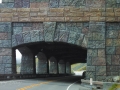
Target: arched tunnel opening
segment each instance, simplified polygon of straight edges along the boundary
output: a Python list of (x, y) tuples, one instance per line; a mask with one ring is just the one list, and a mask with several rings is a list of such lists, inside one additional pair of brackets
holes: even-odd
[[(37, 43), (30, 43), (22, 45), (13, 48), (20, 52), (22, 56), (21, 55), (21, 60), (17, 61), (17, 52), (16, 55), (16, 70), (17, 74), (26, 74), (41, 75), (59, 75), (64, 75), (71, 74), (71, 65), (78, 63), (86, 63), (87, 53), (87, 49), (80, 46), (75, 45), (66, 43), (64, 42), (41, 42)], [(19, 62), (21, 63), (18, 63)]]

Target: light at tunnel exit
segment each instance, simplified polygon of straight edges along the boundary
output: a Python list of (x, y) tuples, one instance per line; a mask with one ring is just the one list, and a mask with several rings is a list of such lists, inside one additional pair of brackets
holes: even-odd
[(21, 58), (22, 56), (18, 49), (16, 49), (16, 60), (17, 64), (21, 63)]

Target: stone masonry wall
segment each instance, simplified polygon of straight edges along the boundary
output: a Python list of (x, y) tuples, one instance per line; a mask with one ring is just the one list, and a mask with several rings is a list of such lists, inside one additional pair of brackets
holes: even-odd
[(120, 23), (107, 23), (106, 28), (107, 26), (106, 31), (106, 52), (107, 58), (106, 56), (107, 64), (107, 75), (110, 76), (115, 76), (120, 75), (120, 70), (119, 72), (120, 68)]
[(12, 58), (11, 54), (12, 56), (12, 52), (11, 45), (12, 47), (11, 42), (11, 23), (9, 22), (0, 22), (0, 74), (12, 74)]
[[(120, 74), (115, 70), (119, 68), (119, 54), (120, 56), (119, 49), (120, 45), (119, 44), (119, 23), (114, 23), (116, 22), (120, 22), (120, 1), (118, 0), (3, 0), (3, 4), (0, 4), (0, 51), (1, 49), (0, 56), (0, 74), (9, 74), (13, 73), (11, 68), (13, 63), (12, 59), (11, 48), (18, 45), (25, 43), (40, 41), (43, 41), (43, 37), (44, 37), (44, 41), (55, 41), (53, 40), (63, 41), (68, 43), (77, 44), (83, 47), (84, 47), (88, 48), (87, 57), (87, 72), (86, 77), (88, 80), (91, 76), (95, 80), (101, 80), (106, 81), (112, 77)], [(88, 22), (84, 25), (87, 25), (84, 29), (80, 28), (82, 24), (83, 27), (85, 22)], [(85, 35), (85, 38), (80, 39), (79, 35)], [(80, 44), (80, 40), (81, 40), (86, 43), (84, 43)], [(76, 37), (78, 43), (75, 42)], [(12, 39), (11, 38), (11, 34), (13, 34)], [(12, 40), (12, 44), (11, 46), (11, 42)], [(48, 34), (51, 33), (50, 35)]]

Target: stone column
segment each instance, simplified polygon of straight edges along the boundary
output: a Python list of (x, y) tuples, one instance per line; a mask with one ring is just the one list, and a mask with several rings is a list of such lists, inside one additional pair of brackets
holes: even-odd
[(49, 60), (49, 74), (57, 74), (57, 60), (53, 57), (52, 56)]
[(38, 58), (38, 62), (37, 65), (38, 63), (37, 67), (38, 65), (37, 70), (37, 74), (47, 74), (47, 59), (44, 53), (39, 52), (37, 55)]
[(69, 62), (67, 62), (66, 65), (66, 74), (71, 74), (71, 67)]
[(12, 60), (12, 55), (11, 40), (11, 23), (9, 22), (0, 22), (0, 74), (12, 74), (13, 73), (12, 68), (12, 62), (15, 62), (13, 61)]
[(22, 56), (21, 66), (21, 70), (20, 73), (23, 74), (33, 74), (34, 70), (33, 72), (33, 59), (34, 55), (32, 53), (29, 48), (25, 47), (22, 47), (17, 49), (21, 52)]
[(106, 66), (105, 51), (105, 22), (90, 22), (89, 25), (89, 34), (88, 43), (87, 58), (87, 69), (86, 78), (88, 79), (93, 78), (93, 80), (99, 80), (99, 81), (103, 80), (103, 82), (106, 78)]
[(65, 74), (65, 62), (62, 60), (61, 60), (58, 62), (59, 74)]

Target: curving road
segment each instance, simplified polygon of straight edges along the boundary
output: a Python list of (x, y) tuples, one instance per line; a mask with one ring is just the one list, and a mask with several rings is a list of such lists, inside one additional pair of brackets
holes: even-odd
[(80, 84), (80, 77), (70, 76), (68, 77), (62, 77), (46, 78), (30, 79), (18, 80), (4, 81), (0, 81), (0, 90), (79, 90)]

